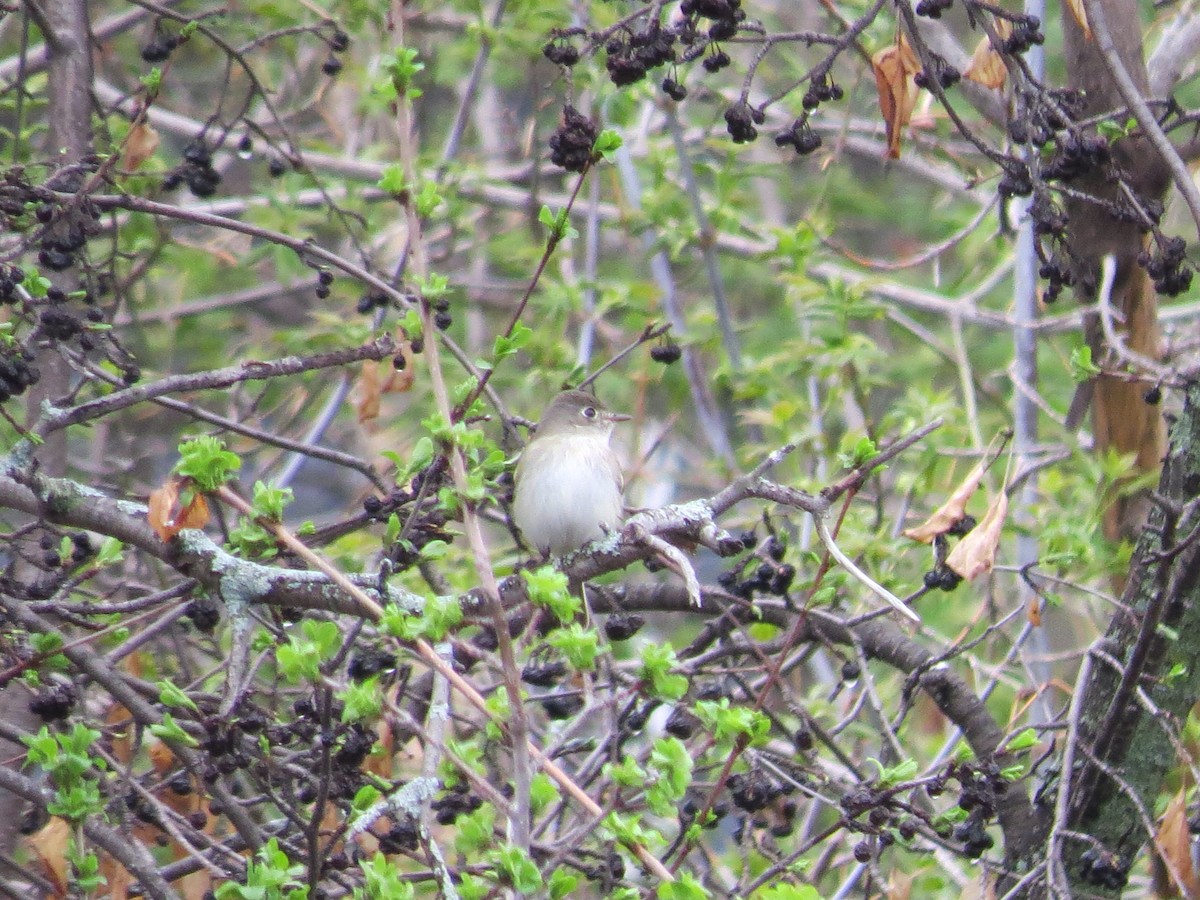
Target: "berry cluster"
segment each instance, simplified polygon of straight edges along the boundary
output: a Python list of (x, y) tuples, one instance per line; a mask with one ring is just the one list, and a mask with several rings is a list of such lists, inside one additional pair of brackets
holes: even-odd
[(676, 102), (680, 102), (687, 97), (687, 88), (672, 77), (666, 77), (661, 83), (661, 88), (666, 95)]
[(220, 621), (220, 605), (217, 600), (208, 595), (202, 595), (192, 600), (188, 603), (184, 613), (185, 617), (191, 621), (193, 627), (198, 631), (205, 634), (211, 633)]
[(914, 76), (914, 82), (917, 87), (929, 90), (935, 83), (943, 89), (951, 87), (961, 79), (961, 72), (936, 53), (929, 52), (929, 64)]
[(762, 110), (751, 107), (748, 102), (742, 100), (727, 108), (724, 115), (728, 132), (735, 143), (744, 143), (751, 142), (757, 138), (757, 130), (754, 125), (762, 124), (766, 117)]
[(35, 355), (25, 347), (0, 345), (0, 403), (6, 402), (14, 396), (19, 396), (40, 379), (40, 372), (32, 363)]
[(987, 824), (995, 817), (997, 796), (1003, 794), (1009, 786), (994, 760), (985, 760), (980, 762), (951, 764), (943, 775), (926, 789), (934, 797), (944, 789), (946, 781), (952, 778), (958, 781), (961, 789), (958, 804), (959, 808), (967, 812), (969, 816), (943, 837), (951, 837), (963, 843), (963, 852), (970, 858), (978, 858), (993, 846), (994, 840), (986, 831)]
[(614, 85), (622, 86), (638, 82), (652, 69), (677, 61), (674, 46), (676, 35), (674, 30), (662, 27), (658, 22), (653, 22), (643, 30), (611, 38), (606, 45), (606, 69)]
[[(433, 540), (452, 542), (454, 536), (444, 530), (449, 519), (444, 511), (434, 508), (420, 510), (408, 510), (403, 516), (411, 519), (404, 532), (404, 539), (396, 542), (386, 549), (387, 558), (396, 571), (406, 570), (419, 561), (421, 550)], [(438, 490), (448, 476), (445, 459), (440, 457), (413, 477), (410, 489), (396, 489), (386, 498), (369, 496), (363, 500), (363, 511), (370, 520), (386, 522), (392, 514), (413, 503), (422, 493), (422, 486), (426, 485), (424, 496), (436, 497)]]
[(1041, 23), (1038, 17), (1030, 15), (1017, 16), (1012, 19), (1012, 31), (1001, 47), (1002, 52), (1014, 55), (1022, 54), (1035, 45), (1040, 45), (1044, 43), (1045, 37), (1041, 29)]
[(483, 799), (469, 792), (469, 785), (463, 781), (458, 781), (442, 797), (432, 801), (431, 808), (436, 814), (436, 821), (443, 826), (453, 824), (460, 815), (471, 813), (482, 806)]
[(1036, 193), (1028, 211), (1031, 220), (1034, 234), (1041, 237), (1063, 237), (1068, 223), (1066, 213), (1054, 201), (1050, 194), (1043, 190)]
[(212, 151), (203, 137), (199, 137), (186, 147), (183, 154), (183, 162), (167, 173), (163, 181), (163, 190), (174, 190), (185, 183), (189, 189), (196, 197), (206, 198), (215, 194), (221, 182), (221, 176), (212, 166)]
[[(754, 556), (736, 563), (733, 568), (722, 573), (718, 578), (718, 583), (731, 593), (748, 600), (757, 592), (783, 597), (787, 595), (796, 574), (794, 565), (782, 562), (787, 547), (780, 537), (773, 535), (766, 541), (763, 549), (766, 556)], [(751, 531), (742, 536), (742, 545), (746, 550), (754, 546), (755, 534)], [(758, 563), (750, 574), (744, 573), (757, 559)]]
[(943, 13), (952, 7), (952, 0), (919, 0), (915, 7), (915, 12), (917, 15), (927, 17), (931, 19), (940, 19)]
[(844, 95), (843, 89), (829, 78), (827, 74), (814, 75), (809, 87), (802, 98), (802, 105), (803, 109), (810, 112), (818, 107), (821, 103), (841, 100)]
[(561, 124), (551, 137), (549, 143), (551, 150), (551, 162), (567, 171), (581, 173), (593, 162), (593, 148), (600, 131), (595, 122), (581, 113), (572, 106), (568, 105), (564, 109)]
[(1194, 274), (1186, 258), (1186, 241), (1180, 236), (1159, 239), (1157, 251), (1152, 254), (1144, 250), (1138, 255), (1137, 262), (1146, 269), (1147, 273), (1153, 280), (1156, 291), (1164, 296), (1176, 296), (1189, 288)]
[[(75, 265), (77, 257), (96, 230), (100, 212), (90, 203), (86, 202), (59, 213), (49, 201), (38, 205), (35, 215), (42, 227), (38, 237), (39, 252), (37, 261), (42, 268), (52, 271), (63, 271)], [(45, 185), (52, 190), (79, 190), (83, 183), (83, 171), (74, 168), (57, 173)], [(88, 165), (89, 170), (95, 167)]]
[(394, 654), (381, 648), (367, 646), (356, 650), (347, 666), (347, 676), (352, 680), (360, 683), (382, 672), (389, 671), (396, 667), (396, 658)]
[(997, 192), (1002, 199), (1029, 196), (1033, 191), (1033, 180), (1027, 167), (1022, 163), (1010, 160), (1006, 164), (1005, 171), (997, 185)]
[(745, 773), (737, 773), (730, 775), (727, 784), (733, 804), (744, 811), (753, 813), (763, 809), (776, 798), (785, 793), (782, 786), (757, 768)]
[(811, 128), (806, 115), (795, 120), (789, 128), (775, 136), (774, 141), (779, 147), (791, 146), (798, 155), (807, 155), (816, 151), (822, 144), (822, 138)]
[(1082, 175), (1103, 167), (1109, 163), (1111, 156), (1107, 140), (1096, 134), (1085, 135), (1072, 132), (1059, 143), (1058, 151), (1042, 167), (1042, 175), (1047, 180), (1057, 180), (1061, 182), (1068, 182)]
[(30, 712), (47, 722), (66, 720), (78, 699), (74, 686), (68, 682), (57, 682), (49, 686), (38, 690), (31, 698), (28, 705)]
[(575, 65), (581, 57), (580, 50), (569, 40), (573, 37), (583, 34), (583, 29), (574, 28), (570, 29), (554, 29), (551, 33), (551, 40), (544, 45), (542, 51), (544, 56), (553, 63), (569, 68)]
[(650, 353), (651, 359), (663, 365), (669, 365), (678, 361), (682, 355), (682, 351), (678, 344), (671, 342), (657, 345), (651, 348)]
[(156, 22), (153, 37), (141, 48), (141, 57), (146, 63), (156, 64), (166, 61), (174, 50), (182, 43), (181, 38), (162, 29), (161, 22)]
[(645, 619), (641, 615), (629, 613), (614, 613), (609, 615), (604, 624), (605, 636), (611, 641), (617, 642), (631, 639), (645, 625)]
[(1043, 260), (1039, 268), (1038, 276), (1047, 282), (1042, 295), (1042, 302), (1049, 304), (1055, 302), (1060, 295), (1064, 287), (1070, 287), (1076, 282), (1070, 267), (1057, 252)]
[(335, 28), (328, 41), (330, 53), (322, 64), (322, 72), (328, 76), (334, 77), (343, 69), (343, 62), (339, 55), (349, 49), (350, 39), (348, 34), (339, 28)]
[(1121, 890), (1126, 886), (1132, 862), (1106, 850), (1090, 847), (1080, 855), (1080, 876), (1085, 883), (1112, 890)]
[(1086, 99), (1082, 91), (1064, 88), (1044, 91), (1036, 94), (1028, 93), (1022, 95), (1022, 108), (1018, 115), (1012, 117), (1008, 125), (1008, 133), (1013, 142), (1021, 145), (1030, 144), (1040, 147), (1049, 142), (1056, 132), (1067, 128), (1085, 111)]

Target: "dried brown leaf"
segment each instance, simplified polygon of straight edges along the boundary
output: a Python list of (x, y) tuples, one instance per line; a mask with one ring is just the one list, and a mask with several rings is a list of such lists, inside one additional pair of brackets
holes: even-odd
[(960, 540), (946, 559), (946, 566), (968, 582), (989, 571), (994, 567), (995, 556), (1008, 508), (1007, 495), (1002, 490), (990, 504), (983, 518), (976, 527)]
[(1034, 596), (1029, 598), (1026, 610), (1028, 620), (1033, 627), (1040, 627), (1042, 623), (1042, 612), (1041, 597)]
[(41, 861), (43, 869), (42, 875), (53, 884), (55, 891), (54, 897), (66, 897), (69, 874), (66, 853), (71, 833), (70, 825), (64, 819), (54, 816), (39, 830), (27, 838), (25, 843)]
[(363, 365), (356, 389), (354, 402), (359, 424), (373, 420), (379, 416), (380, 410), (381, 383), (379, 375), (378, 363), (374, 361), (367, 361)]
[(146, 161), (153, 156), (159, 145), (159, 135), (153, 127), (144, 122), (133, 125), (125, 141), (121, 162), (121, 168), (128, 173), (136, 170)]
[(930, 543), (936, 536), (946, 533), (965, 517), (965, 507), (977, 489), (991, 462), (990, 458), (984, 457), (968, 474), (956, 488), (944, 504), (919, 526), (907, 529), (903, 532), (906, 537), (924, 543)]
[(1082, 0), (1065, 0), (1066, 4), (1077, 24), (1083, 33), (1085, 40), (1092, 41), (1092, 31), (1089, 24), (1085, 7), (1083, 5)]
[(903, 34), (899, 34), (896, 43), (876, 52), (871, 60), (876, 82), (881, 112), (887, 129), (888, 147), (887, 156), (898, 159), (900, 151), (901, 130), (909, 121), (916, 103), (918, 92), (915, 82), (915, 76), (921, 69), (920, 64)]
[[(1007, 69), (1000, 54), (996, 51), (986, 34), (980, 40), (974, 51), (969, 65), (963, 73), (963, 77), (990, 89), (1001, 89), (1007, 80)], [(996, 34), (1003, 40), (1011, 34), (1011, 24), (1005, 20), (995, 19), (993, 23)]]
[(163, 541), (168, 541), (184, 528), (202, 528), (209, 522), (209, 512), (204, 496), (193, 489), (190, 479), (173, 477), (150, 494), (148, 506), (148, 522)]
[[(101, 855), (100, 862), (100, 873), (104, 878), (104, 897), (108, 900), (128, 900), (134, 880), (131, 874), (118, 862), (111, 856), (106, 853)], [(141, 896), (140, 891), (137, 896)]]
[(1161, 819), (1155, 839), (1156, 848), (1170, 875), (1170, 883), (1174, 888), (1176, 897), (1181, 890), (1184, 897), (1193, 898), (1200, 896), (1200, 885), (1192, 861), (1185, 789), (1181, 789), (1170, 801)]

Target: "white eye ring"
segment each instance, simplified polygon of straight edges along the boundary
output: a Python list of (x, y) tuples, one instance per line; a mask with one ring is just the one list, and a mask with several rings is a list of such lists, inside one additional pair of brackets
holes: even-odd
[(593, 407), (589, 406), (582, 409), (582, 414), (585, 418), (590, 419), (595, 419), (597, 415), (597, 410)]

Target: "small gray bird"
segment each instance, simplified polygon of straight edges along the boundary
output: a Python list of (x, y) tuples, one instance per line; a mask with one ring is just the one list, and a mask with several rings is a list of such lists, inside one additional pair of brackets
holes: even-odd
[(557, 556), (573, 551), (617, 528), (622, 520), (624, 479), (620, 463), (609, 443), (615, 424), (631, 417), (608, 410), (596, 397), (577, 389), (558, 394), (548, 405), (520, 459), (515, 474), (513, 517), (524, 538), (542, 553)]

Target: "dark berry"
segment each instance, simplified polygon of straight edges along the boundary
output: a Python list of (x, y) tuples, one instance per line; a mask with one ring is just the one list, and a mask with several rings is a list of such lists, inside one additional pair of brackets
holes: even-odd
[(644, 618), (640, 615), (628, 613), (614, 613), (607, 618), (604, 627), (606, 636), (611, 641), (624, 641), (635, 635), (645, 624)]
[(591, 162), (594, 144), (599, 134), (599, 128), (590, 118), (580, 113), (573, 107), (568, 105), (564, 109), (561, 124), (551, 137), (549, 143), (551, 150), (551, 163), (570, 172), (583, 172)]
[(584, 698), (577, 694), (561, 694), (547, 697), (542, 700), (542, 706), (549, 718), (559, 720), (568, 718), (579, 712), (584, 706)]
[(667, 344), (657, 345), (651, 348), (650, 355), (653, 360), (662, 364), (667, 365), (673, 364), (681, 358), (682, 352), (678, 344)]

